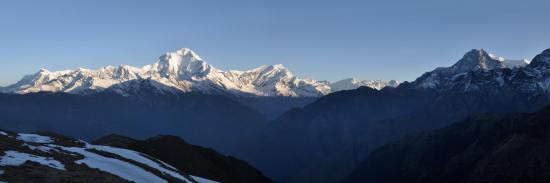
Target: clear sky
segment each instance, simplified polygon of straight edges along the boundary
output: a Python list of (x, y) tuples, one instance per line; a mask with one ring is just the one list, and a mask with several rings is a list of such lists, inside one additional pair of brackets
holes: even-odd
[(430, 0), (404, 0), (400, 1), (384, 0), (363, 1), (277, 0), (198, 0), (192, 1), (146, 0), (78, 0), (2, 0), (0, 6), (0, 85), (7, 85), (20, 79), (23, 75), (37, 72), (41, 68), (59, 70), (83, 67), (95, 69), (107, 65), (125, 65), (141, 66), (153, 63), (161, 54), (184, 47), (192, 48), (206, 61), (221, 69), (249, 69), (266, 64), (283, 64), (296, 74), (307, 77), (334, 81), (342, 78), (412, 80), (423, 73), (436, 67), (451, 65), (467, 51), (473, 48), (483, 48), (500, 56), (515, 59), (526, 58), (530, 59), (545, 48), (550, 48), (550, 1), (546, 0)]

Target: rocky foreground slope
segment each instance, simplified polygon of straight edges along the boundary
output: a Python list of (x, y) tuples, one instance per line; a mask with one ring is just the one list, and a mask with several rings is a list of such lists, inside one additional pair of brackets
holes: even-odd
[[(0, 181), (5, 182), (121, 182), (149, 183), (154, 182), (180, 182), (211, 183), (215, 181), (190, 174), (149, 155), (129, 149), (100, 145), (94, 145), (78, 140), (46, 132), (42, 132), (34, 134), (16, 133), (5, 131), (0, 131)], [(172, 144), (173, 148), (181, 151), (163, 153), (172, 155), (172, 159), (166, 158), (172, 162), (184, 163), (173, 159), (175, 157), (184, 157), (189, 154), (178, 154), (176, 153), (194, 152), (205, 149), (189, 145), (182, 151), (179, 144)], [(224, 157), (212, 151), (208, 156), (213, 159), (202, 166), (214, 169), (211, 165), (213, 161), (225, 159)], [(206, 174), (193, 167), (188, 167), (187, 170), (213, 177), (212, 174)], [(224, 182), (234, 182), (222, 176), (215, 177)], [(147, 145), (155, 146), (153, 141), (164, 138), (153, 138)], [(201, 167), (200, 159), (190, 164)], [(233, 167), (217, 167), (217, 170)], [(244, 163), (244, 168), (253, 169)], [(155, 150), (170, 150), (165, 148)], [(271, 182), (266, 178), (265, 182)]]
[(113, 134), (95, 140), (92, 144), (97, 144), (129, 149), (152, 156), (169, 164), (184, 172), (194, 175), (225, 183), (270, 183), (271, 181), (260, 172), (244, 161), (228, 156), (224, 156), (219, 154), (214, 150), (193, 145), (176, 136), (166, 135), (157, 136), (143, 140), (138, 140), (123, 136)]

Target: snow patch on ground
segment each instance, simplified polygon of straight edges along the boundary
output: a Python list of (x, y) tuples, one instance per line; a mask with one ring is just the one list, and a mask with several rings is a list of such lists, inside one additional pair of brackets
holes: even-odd
[(130, 150), (106, 146), (92, 145), (88, 145), (87, 148), (91, 148), (107, 152), (118, 155), (122, 157), (130, 159), (144, 164), (150, 167), (158, 170), (163, 173), (179, 179), (182, 180), (191, 182), (188, 180), (180, 174), (174, 171), (166, 169), (150, 159), (145, 157), (140, 153)]
[(68, 147), (56, 146), (62, 149), (70, 152), (83, 155), (84, 159), (79, 160), (74, 163), (79, 164), (85, 164), (92, 168), (96, 168), (101, 170), (118, 176), (124, 179), (138, 183), (150, 183), (148, 182), (163, 183), (167, 181), (130, 163), (125, 162), (120, 160), (106, 157), (85, 150), (85, 148), (73, 147)]
[(2, 131), (0, 131), (0, 135), (8, 136), (8, 134)]
[(37, 150), (48, 153), (51, 150), (57, 150), (50, 147), (42, 146), (35, 146), (25, 143), (21, 146), (29, 147), (28, 148), (32, 150)]
[[(50, 154), (55, 152), (67, 155), (81, 155), (83, 159), (76, 160), (74, 164), (84, 164), (90, 168), (94, 168), (133, 182), (140, 183), (150, 183), (148, 182), (163, 183), (168, 181), (163, 177), (172, 177), (187, 182), (212, 183), (217, 183), (204, 178), (198, 177), (187, 178), (177, 169), (159, 160), (157, 160), (146, 155), (135, 151), (107, 146), (94, 145), (81, 141), (86, 145), (83, 147), (67, 147), (54, 144), (55, 140), (51, 137), (34, 134), (30, 134), (18, 133), (15, 139), (22, 143), (21, 147), (26, 147), (35, 152), (39, 151)], [(5, 155), (0, 157), (0, 166), (19, 166), (23, 164), (27, 161), (30, 161), (61, 170), (66, 170), (65, 165), (51, 157), (40, 156), (11, 150), (12, 151), (4, 151)], [(136, 162), (162, 173), (165, 176), (159, 176), (133, 163)], [(118, 159), (102, 155), (102, 153), (96, 153), (92, 150), (100, 151), (122, 157), (125, 159)], [(5, 172), (0, 169), (0, 175)]]
[(5, 151), (5, 155), (1, 157), (0, 164), (0, 166), (19, 166), (23, 164), (27, 161), (31, 161), (34, 162), (57, 169), (61, 170), (65, 170), (65, 168), (63, 164), (58, 161), (53, 159), (54, 158), (47, 157), (43, 157), (29, 154), (16, 151)]
[(35, 134), (29, 134), (19, 133), (17, 137), (17, 139), (25, 142), (36, 143), (52, 143), (53, 141), (53, 139), (49, 137), (45, 136), (43, 136)]

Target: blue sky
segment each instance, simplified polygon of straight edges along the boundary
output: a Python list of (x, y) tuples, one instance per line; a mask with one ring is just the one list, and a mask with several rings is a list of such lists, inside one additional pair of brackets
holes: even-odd
[(216, 0), (177, 1), (99, 0), (82, 1), (44, 0), (8, 0), (0, 2), (0, 85), (7, 85), (20, 79), (23, 75), (37, 72), (41, 68), (52, 70), (72, 69), (78, 67), (97, 68), (107, 65), (127, 65), (140, 66), (153, 63), (161, 54), (183, 47), (191, 48), (211, 64), (221, 69), (248, 69), (267, 64), (283, 64), (296, 74), (316, 79), (335, 80), (350, 77), (362, 79), (385, 79), (412, 80), (423, 73), (436, 67), (451, 65), (467, 51), (473, 48), (483, 48), (500, 56), (513, 59), (526, 58), (530, 59), (545, 48), (550, 48), (549, 1), (540, 0), (522, 1), (482, 0), (440, 0), (394, 1), (390, 0), (370, 1), (313, 1)]

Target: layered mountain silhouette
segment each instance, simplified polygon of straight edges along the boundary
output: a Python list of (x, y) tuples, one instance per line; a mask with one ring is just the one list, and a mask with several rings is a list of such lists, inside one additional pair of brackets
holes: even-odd
[(413, 82), (406, 82), (395, 88), (386, 88), (379, 90), (364, 88), (330, 94), (304, 107), (288, 111), (271, 123), (245, 149), (242, 156), (275, 180), (281, 182), (336, 182), (350, 174), (372, 150), (390, 141), (399, 139), (404, 135), (443, 127), (472, 115), (482, 113), (505, 114), (520, 112), (531, 112), (541, 108), (550, 102), (548, 65), (550, 56), (550, 50), (546, 50), (534, 58), (528, 65), (526, 61), (511, 61), (494, 56), (482, 50), (471, 50), (453, 66), (436, 69), (426, 73)]
[(548, 132), (550, 128), (550, 106), (534, 113), (512, 115), (508, 117), (489, 115), (481, 115), (470, 117), (463, 121), (435, 131), (418, 135), (412, 135), (377, 149), (363, 161), (359, 167), (344, 182), (425, 182), (446, 182), (450, 183), (467, 182), (497, 182), (501, 183), (516, 182), (550, 182), (550, 136)]
[(96, 70), (84, 68), (61, 71), (50, 71), (44, 68), (34, 74), (27, 75), (16, 83), (6, 87), (0, 87), (0, 93), (13, 94), (29, 94), (42, 92), (63, 93), (79, 95), (97, 95), (103, 93), (117, 94), (123, 96), (129, 96), (139, 98), (150, 98), (146, 95), (151, 93), (160, 94), (171, 94), (200, 93), (206, 95), (221, 95), (230, 98), (258, 111), (266, 118), (272, 120), (293, 107), (301, 107), (312, 102), (321, 96), (337, 91), (355, 89), (361, 86), (366, 86), (378, 89), (397, 86), (400, 82), (394, 81), (346, 79), (336, 82), (320, 81), (297, 76), (281, 64), (273, 65), (266, 65), (249, 70), (243, 71), (230, 70), (226, 71), (217, 68), (209, 64), (193, 51), (187, 48), (183, 48), (173, 52), (169, 52), (160, 56), (153, 64), (137, 67), (124, 65), (116, 67), (112, 66), (103, 67)]
[[(506, 115), (521, 112), (535, 112), (550, 103), (550, 48), (530, 60), (508, 60), (488, 53), (484, 50), (471, 50), (452, 66), (439, 68), (425, 73), (414, 81), (402, 83), (395, 87), (398, 83), (363, 82), (351, 79), (333, 83), (296, 77), (281, 65), (265, 66), (248, 71), (224, 71), (214, 68), (188, 49), (183, 49), (176, 52), (165, 54), (154, 64), (140, 68), (125, 66), (104, 68), (97, 70), (82, 69), (53, 72), (43, 70), (36, 74), (27, 76), (17, 83), (2, 89), (5, 93), (0, 95), (0, 122), (0, 128), (25, 132), (40, 130), (48, 130), (89, 140), (113, 133), (120, 134), (134, 138), (121, 143), (112, 145), (136, 150), (169, 162), (180, 163), (177, 158), (151, 151), (165, 146), (153, 146), (147, 143), (156, 139), (134, 140), (162, 134), (176, 135), (185, 139), (190, 143), (212, 148), (224, 154), (229, 154), (247, 161), (275, 182), (338, 182), (348, 177), (360, 166), (373, 150), (408, 135), (444, 127), (473, 115), (484, 113)], [(198, 174), (231, 181), (261, 181), (266, 180), (244, 164), (229, 160), (228, 164), (215, 164), (233, 167), (242, 167), (242, 172), (228, 172), (217, 169), (213, 172), (205, 172), (210, 166), (200, 167)], [(258, 179), (238, 179), (232, 175), (242, 173)], [(178, 144), (187, 144), (165, 135), (162, 139)], [(197, 150), (196, 156), (208, 154), (208, 150)], [(176, 165), (185, 170), (187, 165)], [(98, 139), (98, 143), (109, 143)], [(201, 159), (210, 160), (209, 155)]]
[(158, 90), (148, 91), (156, 83), (152, 81), (142, 81), (139, 90), (134, 91), (144, 95), (123, 96), (107, 91), (90, 95), (77, 95), (62, 93), (34, 93), (22, 95), (14, 94), (0, 94), (0, 127), (15, 131), (30, 132), (40, 130), (46, 130), (80, 138), (86, 140), (90, 140), (113, 133), (122, 134), (135, 138), (144, 138), (161, 134), (173, 134), (186, 139), (191, 143), (214, 148), (225, 153), (235, 151), (235, 145), (263, 127), (267, 122), (264, 116), (255, 110), (225, 96), (207, 95), (199, 93), (157, 93)]

